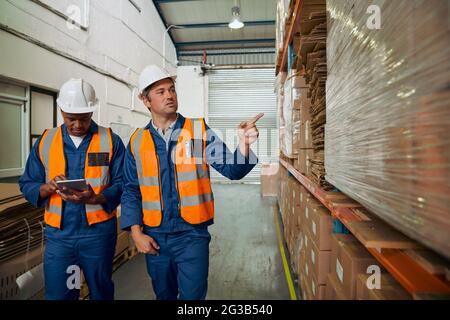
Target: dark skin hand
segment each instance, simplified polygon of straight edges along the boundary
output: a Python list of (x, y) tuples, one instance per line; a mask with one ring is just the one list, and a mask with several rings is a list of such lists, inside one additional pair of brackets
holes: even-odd
[(69, 188), (64, 188), (60, 190), (55, 191), (61, 196), (62, 200), (77, 203), (81, 203), (95, 205), (101, 204), (106, 202), (106, 198), (101, 194), (96, 194), (92, 187), (88, 184), (86, 190), (82, 191), (77, 190)]
[(66, 180), (66, 177), (63, 175), (58, 175), (53, 179), (48, 182), (49, 183), (43, 184), (41, 185), (39, 190), (41, 199), (44, 199), (50, 196), (58, 190), (58, 185), (57, 187), (56, 181), (62, 180)]
[(60, 190), (57, 185), (55, 181), (66, 180), (66, 177), (63, 175), (58, 175), (47, 183), (40, 186), (40, 196), (42, 200), (50, 196), (56, 192), (64, 201), (68, 201), (76, 203), (93, 204), (101, 204), (106, 202), (106, 198), (101, 194), (96, 194), (92, 188), (89, 184), (87, 189), (83, 191), (76, 190), (68, 188), (64, 188)]

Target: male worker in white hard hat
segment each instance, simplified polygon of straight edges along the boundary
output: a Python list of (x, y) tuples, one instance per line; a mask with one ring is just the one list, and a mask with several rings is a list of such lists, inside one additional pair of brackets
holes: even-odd
[[(21, 190), (27, 200), (37, 207), (45, 207), (45, 235), (46, 243), (44, 259), (45, 291), (45, 299), (79, 299), (79, 275), (82, 270), (89, 289), (90, 299), (109, 300), (114, 299), (114, 285), (112, 281), (112, 267), (117, 237), (117, 228), (116, 209), (119, 204), (122, 191), (122, 170), (125, 148), (120, 138), (109, 129), (98, 125), (92, 120), (92, 116), (98, 105), (98, 101), (93, 86), (81, 79), (71, 79), (62, 85), (57, 100), (64, 122), (60, 127), (47, 129), (34, 145), (28, 158), (24, 172), (19, 181)], [(86, 185), (76, 189), (58, 186), (56, 181), (86, 179)]]
[(227, 178), (235, 180), (242, 178), (250, 172), (257, 162), (257, 158), (249, 146), (258, 139), (258, 132), (255, 123), (264, 114), (260, 114), (251, 120), (242, 122), (238, 128), (239, 146), (233, 154), (223, 142), (208, 126), (203, 119), (186, 118), (177, 112), (178, 104), (175, 86), (175, 76), (168, 74), (156, 66), (152, 65), (145, 68), (140, 75), (139, 82), (140, 98), (151, 113), (152, 119), (145, 128), (139, 129), (132, 135), (126, 152), (124, 168), (124, 188), (121, 204), (121, 229), (130, 230), (138, 251), (145, 254), (147, 267), (157, 299), (172, 300), (176, 299), (191, 300), (201, 300), (206, 298), (209, 261), (209, 244), (211, 237), (207, 227), (213, 223), (214, 215), (214, 202), (210, 179), (210, 165)]

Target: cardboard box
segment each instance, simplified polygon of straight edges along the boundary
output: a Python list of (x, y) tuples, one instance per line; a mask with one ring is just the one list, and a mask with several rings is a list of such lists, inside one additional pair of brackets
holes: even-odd
[(300, 110), (300, 115), (299, 120), (303, 123), (311, 119), (310, 112), (311, 106), (311, 102), (309, 98), (307, 96), (309, 88), (293, 88), (292, 91), (291, 102), (291, 106), (293, 109)]
[(300, 98), (300, 108), (299, 106), (300, 112), (300, 120), (304, 123), (309, 120), (311, 120), (311, 116), (310, 112), (311, 106), (311, 100), (305, 95)]
[(306, 209), (310, 218), (307, 226), (313, 241), (318, 248), (318, 250), (331, 250), (332, 223), (332, 217), (328, 209), (322, 205), (314, 202), (309, 202)]
[(303, 275), (304, 280), (303, 278), (302, 295), (304, 300), (313, 300), (313, 295), (311, 289), (311, 285), (309, 280), (307, 276)]
[(298, 171), (299, 169), (299, 165), (298, 156), (297, 154), (296, 158), (293, 159), (293, 167)]
[(310, 254), (312, 243), (308, 233), (304, 231), (303, 236), (303, 248), (305, 257), (303, 269), (303, 273), (307, 280), (308, 280), (313, 277), (315, 277), (314, 272), (310, 259)]
[(304, 175), (306, 174), (306, 154), (305, 150), (301, 149), (298, 151), (297, 160), (298, 166), (296, 167), (297, 171), (298, 171)]
[(307, 84), (302, 72), (297, 72), (292, 78), (292, 87), (295, 88), (302, 88), (307, 90), (309, 89), (309, 85)]
[(311, 235), (307, 232), (308, 236), (308, 240), (310, 241), (308, 248), (306, 252), (306, 262), (309, 264), (308, 269), (314, 274), (310, 277), (314, 279), (318, 285), (325, 285), (327, 276), (330, 271), (331, 251), (322, 251), (318, 249), (318, 248), (312, 240)]
[(299, 276), (301, 280), (300, 285), (300, 290), (302, 293), (302, 298), (305, 300), (312, 300), (312, 292), (311, 292), (309, 276), (310, 275), (306, 261), (303, 261), (303, 262), (300, 267), (300, 269)]
[(300, 257), (299, 259), (298, 274), (301, 274), (307, 278), (310, 276), (310, 267), (308, 262), (307, 261), (307, 254), (310, 250), (311, 246), (311, 242), (309, 238), (307, 233), (303, 230), (302, 230), (299, 236), (300, 237), (299, 246), (300, 246), (299, 253)]
[(308, 207), (312, 205), (320, 205), (320, 204), (316, 199), (315, 197), (311, 195), (307, 189), (305, 189), (305, 193), (304, 194), (303, 192), (304, 200), (301, 204), (301, 209), (303, 216), (304, 225), (307, 230), (308, 226), (311, 222), (310, 223), (310, 218), (309, 209), (307, 210)]
[[(311, 121), (309, 120), (306, 121), (300, 125), (300, 136), (299, 147), (302, 149), (309, 149), (313, 148), (312, 139)], [(300, 111), (299, 113), (299, 118), (300, 116)]]
[(297, 157), (298, 157), (298, 166), (297, 170), (304, 175), (308, 175), (310, 164), (309, 160), (313, 158), (314, 153), (314, 149), (299, 149)]
[(310, 278), (309, 284), (310, 286), (312, 298), (312, 300), (325, 300), (326, 298), (326, 285), (318, 285), (315, 278)]
[(299, 277), (300, 281), (299, 281), (301, 296), (302, 300), (312, 300), (312, 295), (310, 291), (309, 287), (307, 284), (307, 280), (305, 276), (304, 275), (300, 275)]
[(311, 195), (307, 189), (302, 186), (300, 186), (300, 207), (298, 219), (298, 222), (301, 230), (306, 230), (307, 228), (307, 222), (305, 219), (305, 214), (304, 216), (305, 209), (307, 204), (313, 196)]
[(311, 224), (311, 210), (314, 210), (312, 209), (323, 207), (323, 206), (314, 196), (310, 196), (312, 197), (307, 198), (305, 202), (304, 215), (305, 221), (307, 221), (307, 229), (309, 229)]
[(345, 295), (351, 299), (356, 299), (356, 289), (357, 275), (361, 273), (366, 273), (369, 266), (374, 265), (379, 266), (377, 262), (369, 252), (351, 235), (333, 234), (332, 241), (332, 251), (331, 272), (337, 276), (339, 283), (345, 294)]
[(307, 100), (306, 100), (309, 89), (308, 87), (292, 87), (292, 97), (291, 95), (292, 101), (292, 107), (296, 109), (301, 109), (306, 102), (307, 104)]
[(302, 127), (302, 125), (299, 118), (300, 116), (300, 111), (293, 108), (292, 113), (292, 154), (297, 154), (300, 149), (300, 133), (302, 130), (301, 125)]
[(278, 184), (278, 177), (279, 163), (272, 163), (270, 164), (261, 164), (261, 174), (260, 178), (261, 184), (261, 196), (264, 197), (273, 196), (277, 196)]
[(297, 233), (300, 231), (301, 227), (302, 219), (301, 221), (302, 216), (301, 211), (301, 187), (300, 183), (297, 183), (294, 188), (293, 190), (294, 194), (293, 202), (294, 212), (294, 225), (295, 223)]
[(309, 176), (311, 175), (311, 171), (312, 165), (310, 161), (311, 160), (314, 158), (314, 150), (312, 149), (304, 149), (307, 150), (306, 157), (306, 176), (310, 177)]
[(326, 300), (350, 300), (345, 294), (343, 291), (335, 274), (331, 273), (327, 276), (326, 292), (325, 294)]
[(298, 159), (298, 166), (296, 167), (297, 171), (298, 171), (304, 175), (306, 174), (306, 154), (305, 150), (301, 149), (298, 152), (297, 161)]
[(303, 231), (301, 230), (299, 233), (298, 238), (299, 242), (298, 243), (298, 262), (296, 271), (298, 275), (304, 275), (304, 270), (306, 261), (305, 254), (306, 251), (305, 248)]
[(298, 50), (299, 52), (300, 42), (301, 38), (299, 33), (297, 33), (293, 35), (293, 48), (294, 54), (297, 54)]
[[(383, 272), (380, 276), (380, 288), (370, 288), (367, 284), (368, 279), (372, 275), (364, 274), (359, 274), (357, 277), (357, 294), (356, 298), (359, 300), (409, 300), (413, 298), (391, 275)], [(372, 280), (369, 284), (373, 285)]]
[[(311, 250), (312, 243), (309, 238), (309, 236), (305, 233), (303, 236), (303, 249), (301, 252), (299, 262), (299, 268), (298, 273), (301, 280), (300, 283), (302, 291), (306, 300), (321, 300), (325, 299), (326, 295), (325, 285), (320, 285), (317, 277), (315, 273), (314, 267), (311, 262), (310, 254), (305, 253)], [(315, 262), (318, 263), (318, 261)]]
[(7, 199), (11, 199), (12, 198), (21, 196), (22, 194), (20, 190), (19, 185), (16, 183), (0, 183), (0, 200), (2, 200), (2, 202)]

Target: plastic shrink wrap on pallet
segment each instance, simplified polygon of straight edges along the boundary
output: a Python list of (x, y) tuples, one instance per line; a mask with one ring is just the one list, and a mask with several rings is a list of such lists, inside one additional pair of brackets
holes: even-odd
[(329, 31), (327, 42), (328, 75), (326, 95), (326, 106), (327, 110), (325, 152), (326, 179), (338, 188), (358, 201), (384, 220), (411, 237), (450, 259), (450, 46), (449, 2), (445, 0), (405, 0), (387, 1), (377, 0), (363, 1), (327, 0)]

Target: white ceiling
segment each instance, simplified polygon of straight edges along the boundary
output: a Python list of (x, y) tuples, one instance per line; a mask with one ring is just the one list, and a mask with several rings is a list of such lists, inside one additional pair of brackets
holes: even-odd
[[(181, 29), (171, 28), (170, 33), (178, 51), (201, 49), (239, 48), (258, 47), (270, 47), (274, 48), (276, 5), (276, 0), (157, 0), (153, 0), (154, 3), (166, 25), (190, 25), (195, 24), (195, 28), (192, 26)], [(231, 9), (236, 3), (240, 6), (241, 12), (241, 20), (247, 24), (244, 28), (237, 30), (230, 29), (227, 25), (218, 27), (206, 26), (200, 26), (209, 23), (228, 23), (231, 19)], [(260, 25), (253, 25), (248, 22), (264, 22)], [(192, 42), (197, 42), (197, 44), (192, 44)]]

